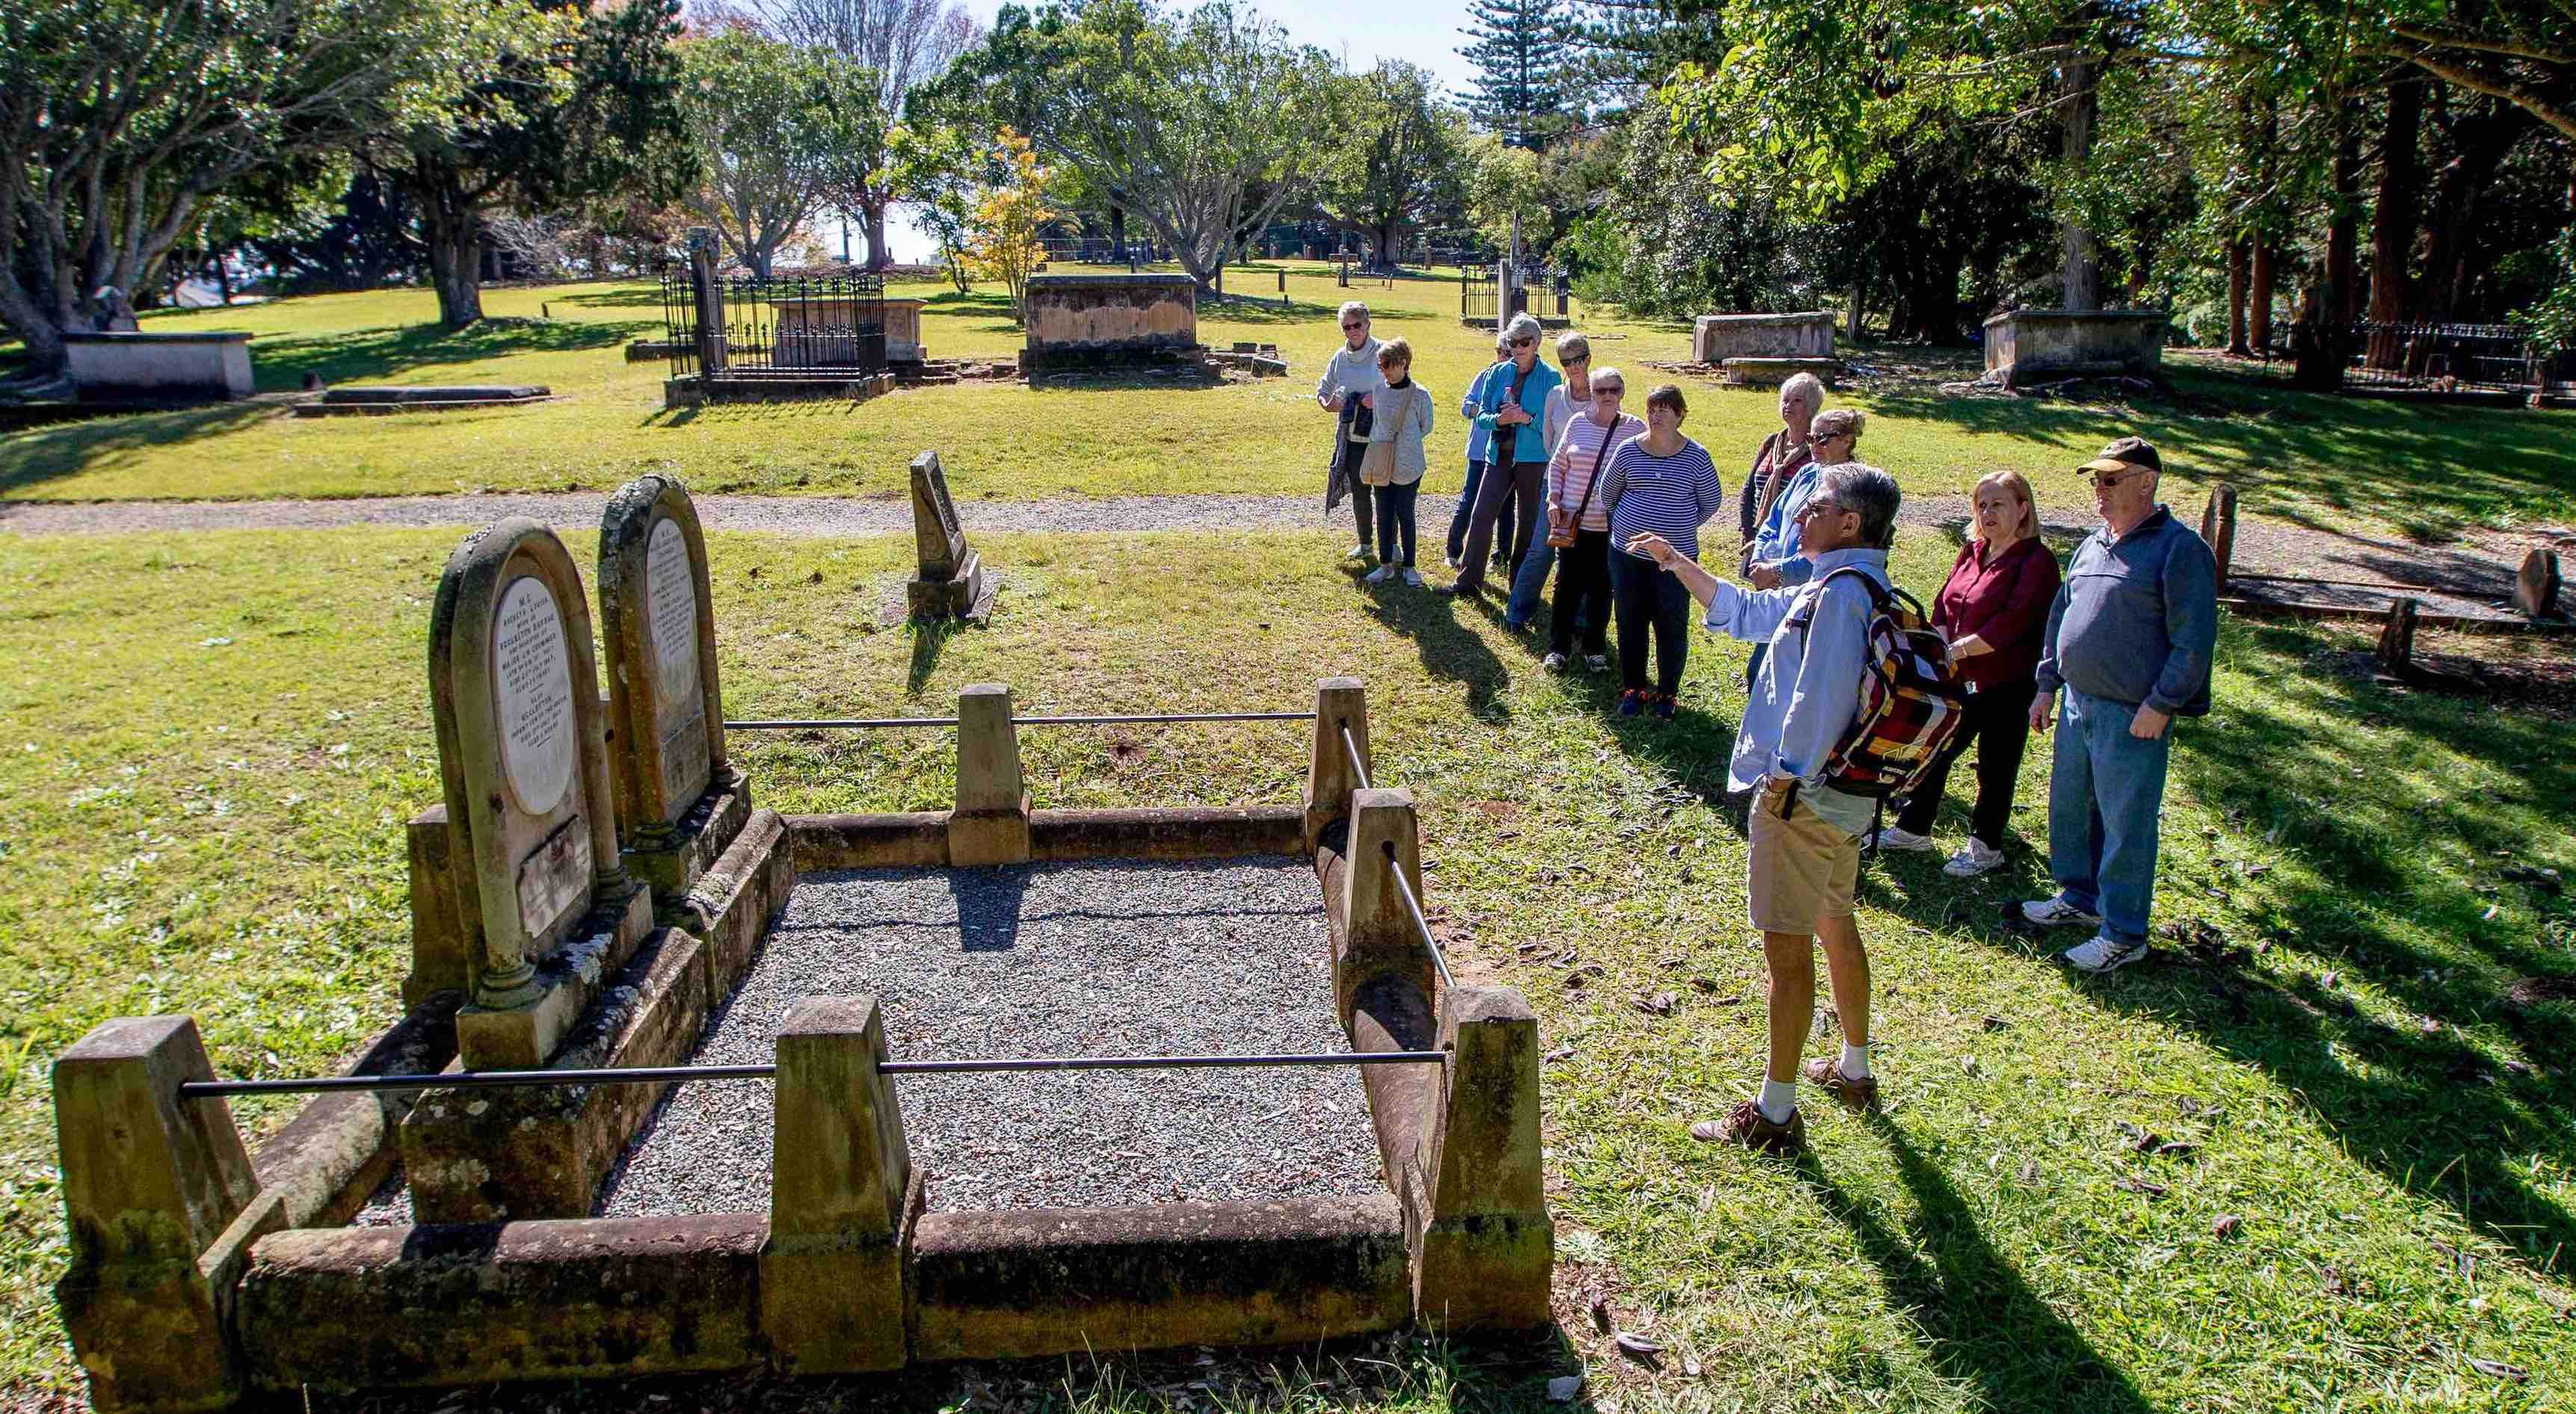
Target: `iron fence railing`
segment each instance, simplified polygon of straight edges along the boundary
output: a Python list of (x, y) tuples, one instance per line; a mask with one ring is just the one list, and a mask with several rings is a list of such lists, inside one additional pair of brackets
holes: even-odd
[[(673, 376), (713, 373), (874, 373), (888, 368), (887, 329), (882, 276), (864, 273), (829, 277), (719, 277), (710, 281), (703, 298), (693, 278), (685, 273), (664, 276), (662, 302)], [(712, 301), (712, 321), (701, 305)]]
[(2509, 325), (2394, 323), (2364, 321), (2351, 326), (2346, 386), (2415, 389), (2428, 391), (2507, 390), (2528, 387), (2534, 379), (2533, 354), (2525, 332)]
[[(1531, 265), (1518, 270), (1518, 284), (1512, 295), (1511, 313), (1527, 312), (1547, 317), (1563, 318), (1567, 315), (1570, 277), (1565, 271)], [(1462, 267), (1460, 282), (1461, 318), (1464, 322), (1490, 324), (1502, 317), (1502, 295), (1499, 267), (1479, 264)]]

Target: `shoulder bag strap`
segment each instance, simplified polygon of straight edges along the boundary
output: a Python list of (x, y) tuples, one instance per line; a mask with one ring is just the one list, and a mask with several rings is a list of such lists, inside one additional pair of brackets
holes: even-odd
[(1576, 528), (1580, 530), (1580, 522), (1600, 484), (1602, 468), (1611, 449), (1613, 440), (1620, 427), (1616, 421), (1606, 430), (1596, 454), (1582, 502), (1576, 509), (1572, 518)]

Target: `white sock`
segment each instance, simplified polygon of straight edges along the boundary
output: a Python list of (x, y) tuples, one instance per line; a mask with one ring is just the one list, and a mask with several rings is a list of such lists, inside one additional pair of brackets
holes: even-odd
[(1846, 1078), (1855, 1080), (1868, 1078), (1871, 1073), (1869, 1065), (1869, 1046), (1865, 1044), (1858, 1045), (1844, 1044), (1838, 1068)]
[(1796, 1108), (1796, 1082), (1773, 1081), (1766, 1078), (1763, 1084), (1758, 1106), (1765, 1118), (1774, 1123), (1785, 1123)]

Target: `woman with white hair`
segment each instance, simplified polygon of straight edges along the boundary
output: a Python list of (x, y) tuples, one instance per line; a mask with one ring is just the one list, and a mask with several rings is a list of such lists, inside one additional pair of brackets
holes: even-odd
[(1328, 515), (1346, 493), (1353, 501), (1358, 543), (1344, 558), (1367, 560), (1374, 537), (1373, 492), (1359, 477), (1360, 463), (1370, 438), (1373, 417), (1366, 398), (1386, 385), (1378, 366), (1379, 342), (1370, 335), (1371, 318), (1364, 303), (1354, 300), (1342, 304), (1339, 318), (1346, 345), (1336, 349), (1327, 362), (1316, 388), (1316, 402), (1325, 410), (1337, 414), (1335, 441), (1329, 464), (1325, 507)]
[[(1489, 554), (1498, 539), (1509, 548), (1503, 562), (1516, 567), (1526, 555), (1534, 535), (1548, 455), (1542, 419), (1549, 393), (1561, 384), (1560, 376), (1537, 357), (1542, 328), (1538, 319), (1525, 313), (1514, 316), (1504, 331), (1511, 357), (1487, 373), (1485, 403), (1473, 421), (1493, 431), (1492, 462), (1479, 490), (1460, 573), (1454, 584), (1436, 587), (1435, 594), (1473, 596), (1483, 589)], [(1511, 526), (1498, 537), (1496, 523), (1507, 497), (1516, 502)]]
[(1782, 429), (1769, 435), (1759, 448), (1739, 494), (1739, 519), (1741, 539), (1748, 548), (1739, 558), (1739, 567), (1749, 564), (1749, 549), (1773, 502), (1789, 478), (1812, 460), (1811, 424), (1822, 405), (1826, 389), (1813, 373), (1799, 372), (1781, 385), (1778, 408)]

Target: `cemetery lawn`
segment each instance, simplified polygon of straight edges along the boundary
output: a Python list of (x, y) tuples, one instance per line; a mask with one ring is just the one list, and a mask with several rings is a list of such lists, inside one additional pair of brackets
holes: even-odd
[[(1329, 534), (985, 538), (1008, 579), (993, 628), (922, 634), (893, 621), (910, 543), (710, 537), (730, 714), (943, 714), (964, 682), (1010, 681), (1025, 711), (1302, 708), (1319, 674), (1353, 672), (1369, 682), (1379, 776), (1421, 802), (1428, 896), (1462, 971), (1522, 987), (1543, 1018), (1548, 1157), (1565, 1345), (1416, 1353), (1403, 1380), (1302, 1387), (1296, 1408), (1544, 1407), (1544, 1378), (1584, 1366), (1603, 1409), (1972, 1410), (2564, 1409), (2576, 1405), (2576, 1110), (2564, 1071), (2576, 1033), (2576, 900), (2506, 877), (2533, 865), (2576, 877), (2576, 761), (2565, 716), (2378, 688), (2358, 634), (2224, 622), (2213, 718), (2179, 724), (2158, 918), (2173, 929), (2148, 965), (2085, 981), (1994, 920), (2001, 905), (2043, 890), (2044, 750), (2025, 772), (2008, 867), (1980, 882), (1946, 880), (1935, 856), (1893, 856), (1864, 872), (1862, 926), (1875, 962), (1885, 1115), (1861, 1120), (1809, 1094), (1813, 1157), (1794, 1165), (1692, 1142), (1683, 1129), (1747, 1093), (1763, 1048), (1761, 958), (1742, 921), (1744, 845), (1718, 809), (1745, 653), (1699, 638), (1678, 725), (1614, 721), (1602, 679), (1549, 677), (1492, 615), (1415, 593), (1368, 594), (1331, 566)], [(192, 1012), (226, 1075), (322, 1072), (394, 1017), (407, 942), (402, 821), (438, 794), (421, 646), (450, 533), (363, 530), (9, 539), (0, 562), (0, 1044), (0, 1390), (29, 1405), (75, 1382), (48, 1291), (64, 1262), (46, 1073), (57, 1051), (111, 1015)], [(1042, 806), (1291, 801), (1304, 767), (1302, 724), (1029, 731), (1028, 778)], [(760, 803), (790, 811), (936, 809), (952, 787), (944, 732), (735, 735)], [(1584, 1312), (1593, 1296), (1666, 1347), (1660, 1374), (1620, 1360)], [(1908, 536), (1898, 578), (1928, 590), (1952, 553), (1937, 536)], [(264, 1134), (290, 1110), (252, 1101), (235, 1113)], [(1955, 848), (1966, 802), (1955, 797), (1938, 835)], [(1135, 1384), (1093, 1403), (1157, 1404)]]
[[(1380, 337), (1402, 335), (1417, 347), (1416, 378), (1440, 397), (1428, 490), (1453, 492), (1461, 482), (1466, 430), (1453, 409), (1492, 351), (1489, 335), (1460, 325), (1454, 271), (1341, 290), (1322, 263), (1282, 262), (1229, 270), (1228, 287), (1273, 299), (1283, 270), (1294, 308), (1206, 304), (1200, 335), (1214, 347), (1245, 339), (1277, 343), (1292, 364), (1288, 378), (1184, 389), (1151, 383), (1035, 389), (1014, 383), (915, 388), (873, 402), (662, 410), (663, 362), (625, 362), (623, 345), (662, 329), (658, 287), (638, 282), (487, 289), (488, 322), (455, 335), (438, 329), (427, 290), (393, 290), (151, 315), (149, 329), (248, 329), (262, 390), (288, 393), (311, 371), (332, 383), (544, 383), (558, 401), (510, 411), (295, 420), (275, 401), (95, 420), (0, 435), (0, 500), (249, 499), (612, 489), (645, 470), (676, 472), (697, 492), (899, 496), (910, 457), (937, 448), (959, 496), (1014, 499), (1226, 492), (1305, 496), (1320, 491), (1328, 423), (1310, 399), (1322, 362), (1339, 338), (1332, 311), (1344, 296), (1370, 302)], [(1914, 494), (1966, 493), (1986, 470), (2022, 469), (2051, 507), (2084, 504), (2072, 467), (2120, 432), (2148, 434), (2165, 450), (2172, 502), (2197, 506), (2206, 481), (2233, 480), (2250, 512), (2367, 529), (2393, 525), (2425, 539), (2558, 517), (2576, 489), (2576, 414), (2412, 405), (2292, 393), (2258, 371), (2189, 352), (2171, 357), (2176, 393), (2119, 404), (1942, 396), (1939, 382), (1974, 377), (1974, 352), (1868, 347), (1845, 355), (1877, 372), (1840, 399), (1874, 414), (1859, 454), (1896, 472)], [(1022, 341), (998, 287), (914, 283), (889, 292), (928, 299), (923, 332), (934, 357), (1012, 358)], [(1735, 476), (1776, 421), (1774, 394), (1683, 378), (1694, 404), (1688, 427)], [(1686, 322), (1628, 318), (1576, 304), (1599, 361), (1628, 367), (1633, 395), (1673, 376), (1640, 365), (1688, 357)]]

